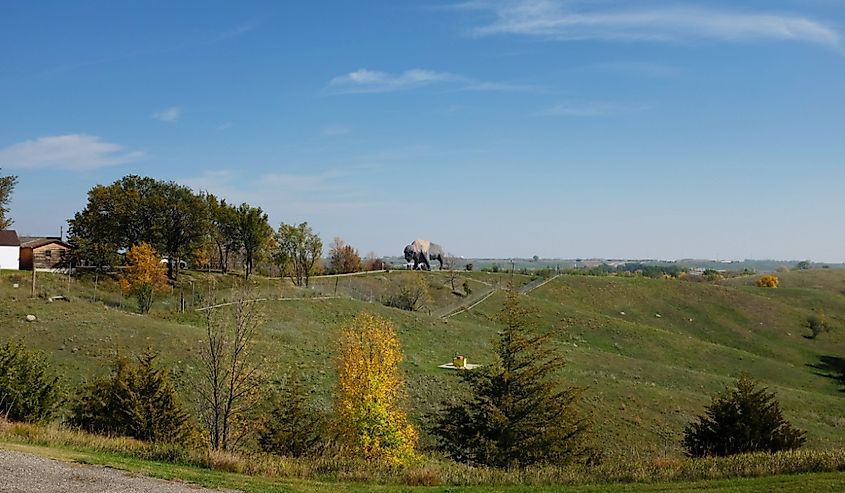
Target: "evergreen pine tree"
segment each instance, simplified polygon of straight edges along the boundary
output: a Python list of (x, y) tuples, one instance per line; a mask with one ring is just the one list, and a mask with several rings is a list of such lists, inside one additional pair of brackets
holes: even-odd
[(158, 366), (157, 361), (158, 354), (148, 349), (135, 364), (124, 358), (117, 359), (110, 376), (95, 381), (85, 387), (82, 393), (72, 407), (69, 423), (92, 433), (127, 436), (143, 440), (153, 441), (176, 442), (188, 438), (190, 431), (189, 417), (179, 401), (169, 371)]
[(775, 399), (774, 393), (770, 393), (766, 387), (758, 388), (758, 383), (746, 375), (741, 375), (733, 387), (714, 397), (703, 415), (685, 429), (683, 443), (688, 455), (697, 457), (710, 456), (724, 456), (742, 453), (763, 451), (770, 452), (800, 448), (805, 440), (805, 432), (795, 428), (783, 417), (779, 404)]
[(288, 378), (280, 394), (275, 398), (266, 423), (258, 438), (259, 447), (265, 452), (286, 456), (297, 457), (305, 456), (314, 451), (321, 440), (321, 433), (324, 427), (322, 415), (309, 404), (308, 395), (299, 379), (295, 376)]
[(8, 341), (0, 346), (0, 416), (14, 421), (33, 422), (48, 422), (54, 415), (62, 399), (59, 384), (59, 379), (50, 369), (42, 354), (27, 350), (20, 341)]
[(551, 345), (551, 334), (534, 335), (528, 327), (530, 313), (522, 304), (517, 293), (510, 290), (499, 318), (503, 325), (496, 344), (497, 361), (492, 365), (460, 373), (472, 396), (468, 401), (446, 407), (437, 417), (434, 432), (439, 440), (439, 449), (458, 462), (501, 467), (522, 467), (539, 463), (561, 464), (589, 459), (592, 452), (585, 442), (588, 420), (578, 409), (583, 389), (575, 387), (562, 387), (556, 376), (565, 363)]

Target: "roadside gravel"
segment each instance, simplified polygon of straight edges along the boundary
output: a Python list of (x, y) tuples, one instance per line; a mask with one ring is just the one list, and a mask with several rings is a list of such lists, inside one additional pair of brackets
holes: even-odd
[(187, 483), (160, 480), (105, 467), (77, 464), (48, 459), (24, 453), (0, 450), (0, 493), (40, 493), (44, 492), (65, 493), (219, 493), (222, 490), (211, 490)]

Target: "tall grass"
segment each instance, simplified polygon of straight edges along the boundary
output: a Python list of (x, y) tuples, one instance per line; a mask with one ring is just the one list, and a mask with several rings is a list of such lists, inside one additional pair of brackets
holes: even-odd
[(567, 484), (694, 481), (800, 473), (845, 471), (845, 449), (788, 451), (773, 454), (761, 453), (702, 459), (668, 457), (646, 458), (633, 461), (614, 461), (590, 467), (561, 467), (549, 466), (515, 470), (467, 466), (442, 459), (430, 458), (423, 464), (405, 468), (382, 466), (349, 457), (340, 450), (317, 457), (295, 459), (260, 453), (226, 452), (168, 444), (154, 444), (123, 437), (108, 437), (90, 434), (57, 425), (41, 426), (0, 421), (0, 442), (26, 444), (185, 465), (255, 476), (326, 481), (367, 482), (416, 486), (552, 485)]

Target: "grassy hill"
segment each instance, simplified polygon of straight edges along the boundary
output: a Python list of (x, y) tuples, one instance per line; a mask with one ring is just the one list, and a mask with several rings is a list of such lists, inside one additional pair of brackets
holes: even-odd
[[(679, 442), (683, 428), (709, 401), (709, 397), (743, 370), (776, 390), (790, 419), (808, 432), (808, 448), (845, 447), (845, 395), (836, 375), (845, 353), (845, 270), (820, 269), (782, 273), (780, 289), (755, 288), (752, 277), (711, 283), (624, 277), (561, 276), (526, 295), (526, 301), (536, 312), (536, 326), (554, 332), (554, 340), (569, 362), (561, 378), (587, 388), (587, 405), (594, 415), (596, 433), (611, 455), (632, 456), (680, 455)], [(376, 301), (411, 272), (396, 272), (316, 279), (311, 289), (294, 288), (287, 280), (254, 278), (254, 296), (269, 299), (262, 303), (265, 320), (259, 344), (277, 376), (296, 371), (324, 404), (329, 405), (333, 388), (332, 354), (337, 328), (363, 308), (374, 311), (396, 322), (406, 357), (405, 365), (414, 419), (419, 421), (442, 401), (459, 397), (461, 389), (454, 373), (436, 368), (458, 352), (479, 364), (492, 362), (491, 342), (498, 328), (494, 319), (504, 297), (499, 289), (511, 282), (520, 287), (533, 280), (528, 276), (486, 273), (461, 273), (472, 289), (469, 297), (453, 294), (445, 273), (425, 273), (433, 297), (429, 308), (420, 314), (385, 307)], [(134, 314), (132, 300), (123, 299), (112, 280), (80, 279), (38, 274), (39, 297), (32, 299), (27, 275), (6, 272), (0, 275), (0, 339), (19, 337), (28, 345), (46, 352), (70, 385), (105, 370), (115, 354), (135, 354), (150, 346), (160, 349), (188, 389), (203, 331), (203, 315), (193, 310), (211, 299), (226, 300), (237, 278), (197, 272), (186, 273), (173, 291), (160, 299), (147, 317)], [(802, 324), (816, 310), (824, 310), (836, 329), (811, 340)], [(472, 309), (444, 320), (441, 316), (481, 299), (493, 290), (494, 294)], [(71, 301), (47, 301), (47, 296), (66, 295)], [(37, 315), (37, 322), (25, 322), (26, 314)], [(182, 298), (187, 310), (178, 311)], [(306, 300), (278, 300), (308, 296)]]

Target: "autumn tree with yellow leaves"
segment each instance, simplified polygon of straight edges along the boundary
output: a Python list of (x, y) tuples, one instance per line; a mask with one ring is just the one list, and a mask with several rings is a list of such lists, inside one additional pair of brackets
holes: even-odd
[(121, 289), (126, 296), (136, 296), (140, 313), (147, 313), (151, 308), (154, 294), (166, 286), (166, 270), (154, 248), (146, 242), (142, 242), (130, 248), (126, 254), (126, 258), (128, 266), (123, 277), (120, 281)]
[(341, 330), (338, 359), (338, 396), (336, 406), (336, 413), (339, 435), (355, 453), (367, 459), (394, 465), (405, 465), (417, 462), (420, 458), (415, 449), (418, 439), (418, 433), (410, 423), (401, 403), (405, 397), (404, 378), (400, 366), (403, 356), (394, 326), (387, 320), (371, 313), (362, 312)]

